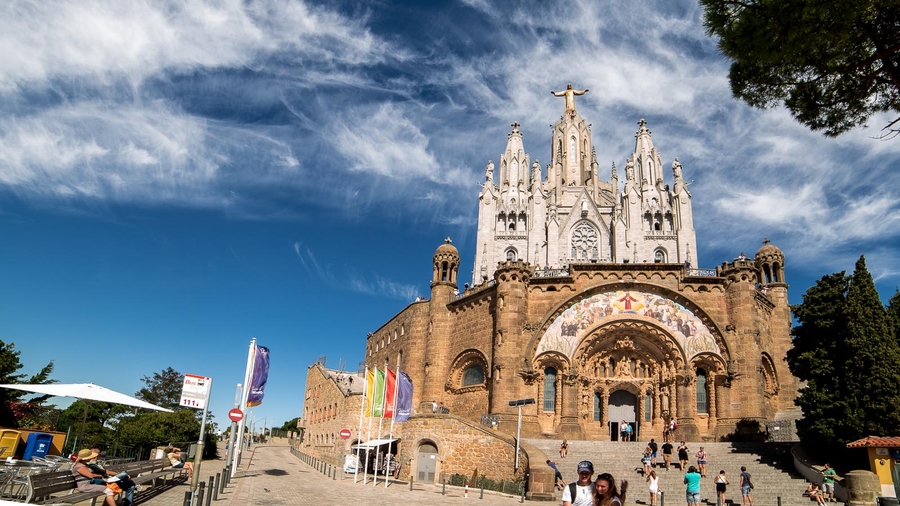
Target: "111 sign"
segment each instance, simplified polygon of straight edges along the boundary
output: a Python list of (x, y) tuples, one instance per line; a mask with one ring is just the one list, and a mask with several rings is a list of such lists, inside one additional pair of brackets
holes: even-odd
[(211, 388), (212, 378), (188, 374), (186, 374), (184, 379), (182, 393), (179, 406), (201, 409), (206, 408)]

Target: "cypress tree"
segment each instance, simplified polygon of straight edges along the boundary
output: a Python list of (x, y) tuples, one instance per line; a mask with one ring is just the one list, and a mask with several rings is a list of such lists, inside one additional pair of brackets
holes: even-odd
[(793, 374), (806, 383), (795, 402), (803, 411), (804, 417), (797, 421), (798, 434), (803, 441), (815, 441), (823, 443), (834, 443), (838, 438), (836, 430), (838, 421), (844, 418), (842, 402), (844, 394), (839, 376), (840, 356), (839, 348), (846, 330), (846, 322), (842, 315), (850, 279), (842, 272), (823, 277), (803, 295), (803, 303), (792, 306), (792, 311), (799, 324), (792, 329), (793, 347), (787, 354), (789, 368)]
[(875, 288), (874, 281), (866, 266), (864, 257), (860, 257), (850, 281), (844, 313), (846, 324), (846, 337), (837, 357), (844, 374), (834, 380), (844, 382), (846, 410), (846, 418), (842, 421), (843, 429), (838, 435), (840, 442), (845, 443), (870, 435), (893, 436), (900, 432), (900, 370), (897, 366), (900, 361), (900, 351), (889, 316)]

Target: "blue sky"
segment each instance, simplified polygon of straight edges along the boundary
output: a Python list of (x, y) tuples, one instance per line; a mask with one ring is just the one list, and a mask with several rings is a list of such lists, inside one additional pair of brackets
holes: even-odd
[(753, 255), (766, 235), (784, 251), (792, 303), (822, 275), (848, 269), (863, 254), (885, 300), (900, 282), (899, 141), (873, 140), (892, 118), (885, 116), (833, 140), (798, 125), (784, 109), (754, 110), (732, 98), (727, 80), (728, 64), (702, 29), (702, 13), (694, 1), (405, 1), (78, 1), (53, 3), (20, 1), (0, 2), (0, 197), (0, 339), (16, 344), (28, 374), (54, 359), (60, 382), (93, 382), (131, 394), (143, 386), (139, 378), (167, 368), (214, 377), (212, 410), (221, 424), (241, 381), (251, 336), (272, 350), (266, 398), (254, 416), (278, 424), (301, 414), (306, 370), (321, 355), (328, 367), (354, 369), (364, 356), (365, 337), (419, 295), (428, 295), (433, 250), (449, 235), (462, 253), (461, 280), (471, 280), (478, 191), (488, 159), (498, 160), (512, 122), (519, 121), (531, 158), (549, 162), (550, 126), (562, 113), (564, 102), (548, 93), (571, 84), (591, 91), (576, 101), (579, 112), (592, 124), (593, 139), (606, 180), (612, 161), (621, 167), (632, 150), (638, 119), (645, 118), (667, 167), (677, 155), (692, 189), (700, 266), (710, 268), (743, 252)]

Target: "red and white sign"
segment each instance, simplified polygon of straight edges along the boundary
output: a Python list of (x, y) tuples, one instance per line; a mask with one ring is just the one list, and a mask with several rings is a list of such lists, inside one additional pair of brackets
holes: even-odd
[(231, 421), (236, 422), (240, 422), (244, 417), (243, 411), (237, 408), (232, 408), (228, 413), (228, 417)]
[(179, 406), (201, 409), (205, 409), (207, 405), (211, 389), (212, 379), (208, 377), (186, 374), (184, 378), (183, 387)]
[(343, 439), (349, 439), (351, 436), (351, 431), (348, 429), (342, 429), (339, 433), (340, 437)]

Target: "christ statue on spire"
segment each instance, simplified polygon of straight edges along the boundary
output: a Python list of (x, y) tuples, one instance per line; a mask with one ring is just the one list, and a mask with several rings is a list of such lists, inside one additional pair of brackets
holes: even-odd
[(550, 91), (555, 96), (560, 97), (565, 96), (565, 113), (575, 116), (574, 115), (576, 111), (575, 109), (574, 96), (579, 95), (584, 95), (590, 89), (578, 90), (573, 89), (572, 85), (570, 82), (567, 86), (566, 90), (560, 91)]

